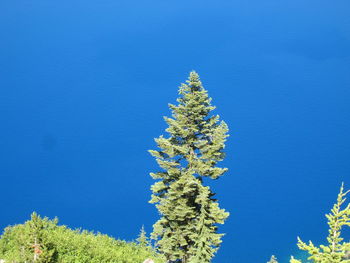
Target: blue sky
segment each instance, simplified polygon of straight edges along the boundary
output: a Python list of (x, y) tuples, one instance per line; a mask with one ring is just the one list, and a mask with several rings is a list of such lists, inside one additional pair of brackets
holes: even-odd
[(223, 164), (230, 169), (227, 175), (212, 184), (223, 207), (232, 214), (220, 231), (227, 233), (214, 263), (245, 263), (266, 262), (273, 253), (284, 263), (291, 253), (297, 255), (296, 236), (322, 243), (327, 233), (324, 215), (331, 207), (342, 181), (350, 188), (350, 138), (349, 102), (350, 94), (350, 1), (253, 0), (249, 1), (133, 1), (89, 0), (33, 1), (1, 0), (0, 6), (0, 124), (1, 227), (25, 221), (33, 210), (50, 217), (58, 216), (62, 224), (99, 231), (127, 240), (134, 239), (143, 223), (149, 233), (158, 217), (156, 209), (148, 203), (152, 181), (148, 173), (157, 170), (156, 163), (146, 150), (156, 147), (153, 139), (164, 133), (165, 125), (162, 116), (169, 115), (168, 103), (175, 103), (178, 87), (193, 69), (197, 71), (217, 108), (216, 112), (228, 123), (231, 136), (227, 144), (227, 157)]

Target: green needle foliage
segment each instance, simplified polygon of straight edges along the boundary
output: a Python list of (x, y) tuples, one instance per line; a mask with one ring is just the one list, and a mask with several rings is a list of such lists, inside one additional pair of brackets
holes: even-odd
[(24, 225), (18, 225), (14, 227), (7, 227), (3, 235), (0, 240), (0, 255), (4, 255), (0, 258), (10, 259), (9, 262), (27, 262), (48, 263), (55, 262), (57, 256), (57, 252), (50, 238), (49, 238), (58, 221), (57, 219), (51, 220), (47, 218), (42, 218), (34, 212), (31, 216), (31, 220), (27, 221)]
[(150, 150), (162, 170), (150, 175), (158, 181), (151, 188), (153, 194), (150, 202), (155, 204), (162, 217), (155, 223), (152, 238), (156, 240), (156, 247), (165, 257), (168, 262), (195, 263), (209, 263), (220, 245), (223, 234), (217, 234), (217, 224), (223, 224), (229, 214), (224, 209), (220, 209), (214, 194), (209, 187), (203, 185), (203, 178), (217, 179), (228, 170), (216, 166), (217, 162), (222, 161), (225, 155), (223, 151), (227, 136), (228, 128), (225, 122), (219, 120), (219, 116), (210, 114), (215, 107), (211, 105), (211, 99), (202, 85), (197, 72), (191, 72), (186, 84), (182, 84), (179, 89), (178, 105), (169, 104), (173, 118), (163, 117), (169, 126), (166, 130), (169, 136), (165, 138), (161, 136), (155, 140), (160, 150)]
[(139, 234), (138, 238), (136, 240), (139, 245), (143, 247), (147, 247), (151, 244), (149, 244), (149, 239), (148, 239), (146, 231), (144, 230), (144, 226), (142, 226), (142, 227)]
[(0, 259), (4, 259), (6, 263), (141, 263), (147, 258), (152, 258), (155, 263), (162, 263), (164, 262), (159, 255), (154, 252), (150, 247), (145, 247), (136, 243), (117, 240), (106, 235), (91, 232), (83, 230), (72, 230), (65, 226), (57, 225), (58, 219), (50, 220), (47, 218), (42, 218), (34, 213), (29, 221), (22, 224), (7, 227), (0, 239)]
[[(329, 230), (329, 234), (327, 238), (328, 244), (326, 245), (320, 245), (320, 247), (315, 246), (310, 240), (308, 244), (303, 242), (299, 237), (298, 240), (298, 247), (302, 250), (306, 251), (311, 255), (308, 259), (316, 263), (350, 263), (350, 242), (343, 242), (344, 239), (340, 236), (343, 226), (350, 226), (350, 202), (343, 208), (342, 207), (346, 200), (346, 196), (350, 191), (344, 192), (344, 187), (342, 183), (342, 185), (336, 201), (330, 213), (325, 216), (328, 220)], [(293, 263), (301, 263), (301, 261), (292, 258), (290, 262)]]

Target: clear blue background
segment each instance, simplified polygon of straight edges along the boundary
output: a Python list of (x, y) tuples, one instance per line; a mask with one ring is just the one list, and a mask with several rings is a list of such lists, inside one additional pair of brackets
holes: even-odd
[(327, 230), (324, 215), (331, 208), (342, 180), (350, 189), (350, 110), (350, 2), (346, 0), (329, 1), (311, 0), (160, 1), (64, 0), (57, 1), (37, 0), (0, 0), (0, 152), (1, 204), (0, 227), (25, 221), (33, 210), (50, 217), (58, 216), (62, 224), (98, 231), (129, 240), (135, 239), (143, 223), (149, 233), (158, 217), (155, 207), (147, 203), (150, 198), (150, 186), (153, 182), (148, 173), (159, 169), (147, 150), (156, 148), (153, 138), (163, 134), (166, 126), (161, 116), (169, 115), (168, 103), (175, 103), (178, 87), (193, 69), (198, 71), (222, 119), (228, 123), (231, 136), (227, 144), (227, 158), (223, 164), (231, 169), (227, 175), (212, 184), (222, 207), (231, 212), (231, 216), (220, 230), (227, 234), (214, 263), (247, 263), (266, 262), (273, 253), (284, 263), (291, 254), (297, 255), (296, 236), (324, 243)]

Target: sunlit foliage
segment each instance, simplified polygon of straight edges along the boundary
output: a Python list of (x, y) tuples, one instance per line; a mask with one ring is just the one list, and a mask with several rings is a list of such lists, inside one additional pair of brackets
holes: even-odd
[[(298, 237), (298, 247), (302, 250), (306, 251), (310, 255), (308, 259), (315, 263), (350, 263), (350, 244), (349, 240), (345, 241), (341, 236), (341, 234), (343, 227), (350, 227), (350, 202), (344, 208), (344, 204), (346, 200), (346, 196), (350, 191), (344, 192), (344, 188), (343, 183), (337, 198), (337, 202), (333, 206), (330, 213), (325, 215), (328, 221), (329, 231), (327, 238), (327, 244), (323, 245), (317, 246), (310, 240), (308, 244), (304, 242)], [(290, 263), (301, 263), (301, 261), (297, 260), (292, 257)]]
[(33, 213), (30, 220), (22, 224), (7, 227), (0, 239), (0, 258), (5, 260), (5, 262), (16, 263), (36, 262), (37, 263), (135, 263), (142, 262), (147, 258), (152, 258), (157, 263), (165, 262), (150, 248), (133, 242), (127, 242), (115, 239), (106, 235), (91, 232), (83, 230), (72, 230), (65, 226), (59, 225), (57, 219), (42, 218), (35, 213)]

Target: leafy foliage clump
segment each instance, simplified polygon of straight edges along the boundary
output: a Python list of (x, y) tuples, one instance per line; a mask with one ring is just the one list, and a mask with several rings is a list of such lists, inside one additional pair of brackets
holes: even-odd
[(18, 263), (34, 262), (41, 263), (135, 263), (142, 262), (147, 258), (152, 258), (157, 263), (165, 262), (148, 246), (144, 246), (133, 242), (127, 242), (115, 239), (106, 235), (91, 232), (84, 230), (72, 230), (65, 226), (58, 225), (58, 219), (51, 220), (47, 218), (42, 218), (34, 212), (30, 220), (22, 224), (7, 227), (0, 239), (0, 258), (5, 260), (5, 262)]

